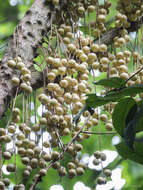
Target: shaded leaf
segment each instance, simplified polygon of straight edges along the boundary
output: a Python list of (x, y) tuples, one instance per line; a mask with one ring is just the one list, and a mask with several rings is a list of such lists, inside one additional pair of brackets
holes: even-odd
[(113, 78), (101, 79), (100, 81), (96, 82), (93, 83), (96, 85), (102, 85), (108, 87), (116, 88), (120, 88), (125, 86), (126, 82), (124, 79), (117, 77), (111, 77)]
[[(139, 131), (140, 129), (142, 132), (143, 128), (142, 125), (143, 123), (141, 123), (143, 120), (143, 104), (139, 106), (138, 107), (138, 108), (136, 112), (135, 113), (134, 117), (131, 118), (131, 119), (124, 130), (124, 139), (126, 144), (129, 148), (133, 149), (133, 145), (134, 143), (137, 130)], [(140, 123), (138, 122), (141, 121)], [(138, 129), (137, 127), (138, 125)]]
[(127, 126), (129, 122), (133, 119), (136, 113), (137, 109), (137, 103), (133, 105), (129, 111), (126, 118), (126, 126)]
[(127, 87), (123, 87), (119, 89), (115, 89), (109, 92), (108, 92), (107, 96), (109, 96), (109, 98), (112, 94), (113, 97), (119, 98), (118, 99), (124, 96), (130, 96), (143, 92), (143, 85), (141, 84), (139, 85), (134, 85)]
[(115, 146), (119, 154), (125, 159), (129, 159), (138, 163), (143, 164), (143, 158), (142, 160), (143, 155), (143, 151), (142, 146), (143, 148), (143, 143), (141, 143), (135, 142), (135, 146), (134, 151), (133, 151), (127, 147), (127, 145), (123, 142), (119, 143), (119, 144)]
[(132, 150), (134, 150), (134, 147), (133, 147), (135, 139), (136, 131), (136, 124), (135, 126), (134, 122), (130, 122), (126, 128), (124, 128), (124, 132), (123, 137), (126, 145)]
[(86, 102), (87, 106), (94, 108), (96, 108), (97, 107), (105, 104), (111, 102), (119, 101), (122, 97), (135, 95), (135, 94), (143, 92), (143, 85), (133, 85), (135, 86), (124, 87), (120, 89), (116, 89), (109, 92), (108, 93), (107, 95), (103, 96), (98, 96), (95, 94), (89, 94), (87, 99)]
[[(143, 114), (143, 104), (139, 106), (138, 107), (138, 108), (134, 115), (135, 116), (131, 118), (131, 119), (124, 130), (124, 136), (123, 134), (125, 142), (129, 148), (133, 149), (133, 145), (134, 143), (137, 130), (137, 126), (140, 120), (141, 118), (142, 120)], [(139, 131), (139, 126), (138, 129)], [(142, 131), (142, 126), (141, 129)]]
[(133, 107), (136, 109), (135, 107), (136, 103), (134, 99), (132, 98), (123, 98), (125, 99), (121, 99), (115, 107), (113, 112), (112, 117), (113, 125), (116, 131), (122, 136), (123, 136), (123, 132), (125, 127), (126, 127), (126, 119), (128, 115), (128, 114)]

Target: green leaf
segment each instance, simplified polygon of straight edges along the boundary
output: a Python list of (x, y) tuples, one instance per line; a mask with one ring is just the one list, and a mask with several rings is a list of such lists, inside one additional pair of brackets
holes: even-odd
[(124, 87), (119, 89), (115, 89), (109, 92), (108, 92), (107, 96), (110, 97), (112, 95), (114, 99), (116, 97), (118, 99), (125, 96), (130, 96), (143, 92), (143, 85), (141, 84), (139, 85), (133, 85), (128, 87)]
[(87, 100), (86, 99), (87, 106), (94, 108), (95, 108), (102, 105), (106, 104), (106, 103), (119, 101), (122, 97), (135, 95), (135, 94), (143, 92), (143, 85), (133, 85), (135, 86), (124, 87), (120, 89), (116, 89), (111, 91), (106, 94), (108, 95), (102, 96), (98, 96), (95, 94), (89, 94)]
[(143, 151), (142, 146), (143, 148), (143, 143), (141, 143), (135, 142), (135, 146), (134, 151), (133, 151), (127, 147), (127, 145), (123, 142), (119, 143), (119, 144), (115, 146), (119, 154), (125, 159), (129, 159), (138, 163), (143, 164), (143, 158), (142, 160), (143, 156)]
[(118, 88), (125, 87), (126, 81), (124, 79), (117, 77), (111, 77), (113, 78), (102, 79), (97, 82), (94, 82), (95, 85), (102, 85), (107, 87)]
[(133, 123), (135, 122), (130, 122), (126, 128), (124, 128), (124, 133), (123, 137), (126, 145), (132, 150), (134, 150), (134, 147), (133, 147), (135, 139), (136, 131), (136, 124)]
[[(124, 136), (123, 134), (125, 142), (129, 148), (133, 149), (133, 145), (134, 143), (137, 130), (136, 131), (137, 127), (137, 126), (140, 120), (143, 116), (143, 104), (139, 106), (138, 107), (137, 111), (135, 107), (135, 109), (134, 115), (132, 114), (128, 123), (127, 124), (126, 128), (124, 130)], [(132, 107), (129, 113), (131, 113), (131, 110), (133, 114), (133, 110)], [(138, 129), (139, 131), (139, 126)], [(132, 106), (134, 107), (136, 106)], [(142, 128), (141, 129), (142, 131)]]
[(135, 111), (136, 107), (135, 104), (136, 106), (136, 104), (135, 100), (132, 98), (123, 98), (125, 99), (121, 99), (115, 107), (113, 112), (112, 117), (113, 125), (116, 131), (122, 136), (123, 136), (124, 129), (126, 126), (126, 119), (130, 110), (132, 110), (130, 109), (134, 107), (132, 106), (135, 106), (134, 109)]
[(87, 101), (86, 99), (86, 104), (91, 107), (93, 108), (94, 106), (94, 108), (105, 104), (113, 100), (109, 99), (106, 99), (106, 97), (97, 96), (96, 94), (91, 94), (87, 95), (88, 97)]
[(129, 111), (126, 118), (126, 127), (128, 125), (131, 120), (133, 120), (134, 117), (136, 113), (138, 107), (136, 106), (138, 106), (137, 103), (133, 105)]

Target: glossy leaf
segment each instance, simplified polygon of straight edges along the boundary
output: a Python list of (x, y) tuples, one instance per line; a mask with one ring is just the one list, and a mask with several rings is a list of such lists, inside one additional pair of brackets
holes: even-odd
[(96, 82), (93, 83), (96, 85), (102, 85), (107, 87), (118, 88), (124, 87), (126, 82), (124, 79), (117, 77), (111, 77), (113, 78), (101, 79), (100, 81)]
[(122, 136), (123, 136), (123, 132), (125, 127), (126, 127), (126, 119), (130, 110), (132, 109), (130, 108), (134, 108), (132, 107), (136, 105), (136, 104), (135, 100), (132, 98), (123, 98), (125, 99), (121, 99), (115, 107), (113, 112), (112, 117), (113, 125), (116, 131)]
[(134, 147), (133, 147), (135, 139), (136, 131), (136, 123), (132, 122), (132, 119), (131, 121), (125, 129), (124, 127), (124, 132), (123, 137), (126, 145), (132, 150), (134, 150)]
[(128, 149), (128, 146), (123, 142), (119, 143), (117, 146), (116, 144), (116, 148), (118, 152), (120, 155), (121, 156), (125, 159), (129, 159), (138, 163), (143, 164), (143, 158), (142, 160), (143, 156), (143, 151), (142, 146), (143, 148), (143, 143), (141, 143), (135, 142), (135, 147), (133, 152), (129, 147)]
[(124, 87), (120, 89), (116, 89), (111, 91), (106, 94), (108, 95), (102, 96), (98, 96), (95, 94), (89, 94), (87, 100), (86, 99), (87, 106), (94, 108), (95, 108), (102, 105), (106, 104), (110, 102), (114, 102), (118, 101), (122, 98), (126, 96), (131, 96), (135, 94), (137, 94), (143, 92), (143, 85), (133, 85), (135, 86), (125, 87)]
[[(134, 143), (137, 130), (136, 131), (137, 127), (137, 126), (140, 120), (143, 121), (141, 120), (143, 116), (143, 105), (140, 105), (134, 114), (133, 118), (132, 116), (131, 119), (127, 124), (126, 128), (124, 130), (124, 139), (127, 146), (133, 150), (133, 145)], [(139, 131), (139, 126), (138, 129)], [(141, 129), (142, 131), (142, 126)]]
[(119, 89), (111, 90), (113, 91), (108, 92), (107, 97), (110, 97), (112, 95), (114, 99), (116, 96), (117, 99), (125, 96), (130, 96), (143, 92), (143, 85), (141, 84), (139, 85), (134, 85), (127, 87), (123, 87)]

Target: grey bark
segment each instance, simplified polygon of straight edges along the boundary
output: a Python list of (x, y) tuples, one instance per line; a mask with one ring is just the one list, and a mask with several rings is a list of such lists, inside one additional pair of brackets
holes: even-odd
[[(25, 15), (16, 28), (14, 32), (12, 37), (10, 37), (7, 50), (4, 56), (3, 57), (2, 62), (0, 66), (0, 119), (1, 119), (7, 109), (11, 99), (14, 97), (16, 88), (12, 85), (11, 81), (13, 74), (14, 76), (14, 71), (8, 67), (7, 62), (11, 59), (17, 57), (15, 56), (20, 56), (25, 64), (27, 68), (29, 68), (33, 67), (33, 59), (36, 55), (36, 49), (43, 39), (43, 34), (49, 30), (50, 30), (50, 27), (51, 15), (49, 7), (44, 5), (44, 0), (35, 0), (31, 8), (27, 11)], [(38, 88), (43, 85), (42, 75), (38, 75), (38, 78), (33, 78), (32, 83), (33, 88)]]

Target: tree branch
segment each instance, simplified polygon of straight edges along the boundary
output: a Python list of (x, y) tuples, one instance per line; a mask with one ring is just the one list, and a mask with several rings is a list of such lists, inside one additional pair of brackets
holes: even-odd
[[(110, 30), (104, 34), (103, 35), (100, 39), (100, 43), (104, 43), (108, 45), (112, 44), (113, 43), (113, 39), (117, 36), (120, 36), (119, 31), (120, 33), (121, 28), (114, 28)], [(143, 17), (141, 17), (139, 21), (129, 23), (131, 24), (129, 28), (127, 30), (129, 33), (132, 32), (136, 31), (140, 28), (143, 23)], [(99, 39), (94, 42), (99, 43)]]

